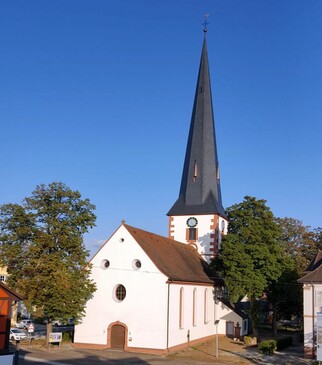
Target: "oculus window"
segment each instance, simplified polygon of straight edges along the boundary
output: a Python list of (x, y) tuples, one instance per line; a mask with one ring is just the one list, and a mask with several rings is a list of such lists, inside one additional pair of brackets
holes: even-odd
[(102, 260), (100, 265), (101, 269), (105, 270), (106, 269), (110, 266), (110, 264), (109, 260), (105, 259), (103, 260)]
[(126, 290), (124, 286), (120, 284), (116, 286), (115, 291), (115, 299), (118, 301), (123, 301), (125, 299), (126, 295)]

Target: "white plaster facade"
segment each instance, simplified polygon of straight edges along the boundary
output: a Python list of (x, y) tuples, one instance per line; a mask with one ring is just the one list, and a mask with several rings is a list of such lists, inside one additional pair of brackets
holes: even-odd
[(235, 334), (232, 335), (231, 332), (232, 328), (239, 326), (240, 328), (240, 336), (244, 336), (248, 334), (249, 328), (249, 319), (240, 315), (234, 311), (228, 306), (224, 302), (219, 301), (215, 307), (215, 318), (220, 320), (218, 327), (218, 333), (228, 335), (235, 337)]
[[(321, 336), (322, 330), (321, 316), (322, 308), (322, 250), (319, 250), (310, 263), (308, 267), (304, 272), (304, 276), (297, 281), (303, 285), (303, 315), (304, 337), (304, 352), (306, 357), (310, 358), (314, 358), (318, 352), (321, 361), (322, 357), (322, 334)], [(317, 320), (319, 315), (319, 321)], [(317, 328), (319, 322), (318, 331)]]
[[(96, 282), (97, 290), (87, 303), (86, 312), (81, 324), (76, 325), (74, 340), (76, 346), (83, 347), (94, 347), (111, 348), (111, 325), (119, 324), (125, 327), (125, 343), (124, 348), (128, 351), (133, 351), (157, 353), (164, 353), (187, 345), (213, 336), (216, 332), (215, 319), (222, 319), (218, 333), (225, 334), (225, 317), (241, 323), (242, 318), (235, 314), (229, 316), (233, 311), (221, 303), (216, 305), (213, 299), (213, 285), (208, 283), (188, 282), (174, 282), (161, 272), (156, 265), (132, 236), (124, 225), (120, 227), (102, 247), (92, 259), (92, 279)], [(117, 300), (115, 296), (115, 288), (120, 284), (126, 288), (126, 298), (122, 301)], [(136, 260), (140, 261), (141, 267), (137, 268), (135, 264)], [(109, 266), (105, 268), (103, 260), (108, 260)]]
[(228, 226), (227, 220), (216, 214), (209, 214), (207, 215), (192, 215), (170, 216), (169, 219), (169, 237), (180, 242), (191, 244), (188, 239), (188, 231), (187, 220), (191, 217), (195, 217), (198, 223), (195, 228), (197, 229), (197, 241), (194, 243), (196, 246), (200, 255), (201, 255), (209, 262), (212, 257), (217, 254), (221, 247), (222, 237), (227, 234)]
[(308, 283), (303, 285), (303, 314), (304, 336), (304, 350), (307, 357), (312, 357), (315, 351), (314, 347), (316, 344), (316, 335), (317, 317), (317, 313), (322, 312), (322, 284), (312, 283)]

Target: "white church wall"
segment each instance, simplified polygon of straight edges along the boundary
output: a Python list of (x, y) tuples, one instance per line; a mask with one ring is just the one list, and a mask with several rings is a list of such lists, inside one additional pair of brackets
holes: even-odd
[[(215, 335), (214, 316), (214, 303), (212, 295), (213, 286), (193, 285), (176, 283), (170, 285), (170, 291), (169, 304), (172, 309), (170, 313), (169, 324), (169, 348), (182, 344), (202, 338), (203, 338)], [(183, 306), (182, 311), (183, 319), (180, 327), (180, 290), (183, 289)], [(194, 302), (194, 290), (195, 292), (195, 305)], [(207, 290), (207, 295), (205, 295), (205, 290)]]
[(218, 329), (218, 333), (221, 334), (226, 334), (226, 323), (228, 322), (232, 322), (234, 323), (234, 327), (236, 327), (238, 322), (241, 329), (240, 334), (242, 336), (246, 334), (248, 330), (248, 326), (247, 321), (245, 325), (242, 317), (240, 316), (230, 308), (220, 301), (215, 305), (215, 320), (219, 320)]
[[(121, 226), (105, 244), (92, 260), (92, 277), (97, 285), (97, 290), (94, 294), (92, 299), (87, 302), (86, 315), (83, 319), (83, 323), (75, 327), (75, 343), (83, 343), (107, 345), (107, 329), (110, 324), (118, 321), (126, 325), (128, 330), (128, 347), (159, 348), (166, 348), (167, 287), (165, 283), (167, 279), (157, 268), (125, 228)], [(126, 298), (121, 302), (117, 301), (113, 296), (115, 288), (118, 284), (122, 284), (126, 289)], [(102, 260), (108, 260), (111, 265), (105, 269), (101, 269)], [(139, 270), (133, 265), (135, 260), (140, 260), (142, 265)]]

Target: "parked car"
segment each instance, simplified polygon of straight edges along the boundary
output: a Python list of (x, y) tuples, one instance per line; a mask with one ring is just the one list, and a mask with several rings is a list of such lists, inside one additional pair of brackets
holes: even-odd
[[(52, 321), (52, 325), (56, 327), (65, 326), (73, 326), (74, 324), (74, 320), (71, 318), (67, 319), (69, 320), (63, 322), (62, 320), (54, 320)], [(43, 324), (47, 324), (49, 322), (46, 320), (44, 320)]]
[(17, 323), (16, 326), (17, 328), (28, 329), (28, 326), (31, 324), (35, 325), (33, 324), (35, 323), (31, 320), (30, 319), (26, 320), (23, 320)]
[(52, 321), (53, 326), (58, 326), (56, 327), (65, 326), (70, 326), (74, 325), (74, 320), (71, 318), (70, 317), (67, 321), (57, 320)]
[(11, 330), (10, 328), (10, 340), (23, 340), (27, 339), (27, 337), (26, 333), (21, 330), (16, 328), (12, 328)]
[(58, 326), (56, 327), (63, 326), (62, 322), (59, 320), (53, 320), (52, 323), (53, 326)]

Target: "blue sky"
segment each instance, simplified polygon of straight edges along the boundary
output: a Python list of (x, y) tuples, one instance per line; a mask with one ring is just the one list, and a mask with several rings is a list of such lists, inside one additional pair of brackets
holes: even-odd
[(20, 203), (38, 184), (62, 181), (96, 204), (97, 226), (85, 238), (87, 247), (93, 251), (115, 230), (124, 218), (128, 224), (167, 236), (168, 221), (166, 214), (178, 196), (186, 144), (203, 38), (202, 24), (204, 12), (210, 14), (207, 37), (224, 207), (241, 202), (246, 194), (266, 200), (276, 217), (295, 217), (313, 228), (322, 226), (321, 156), (322, 78), (322, 2), (318, 0), (224, 0), (165, 0), (161, 1), (135, 0), (63, 0), (1, 1), (0, 18), (0, 165), (1, 170), (0, 203)]

